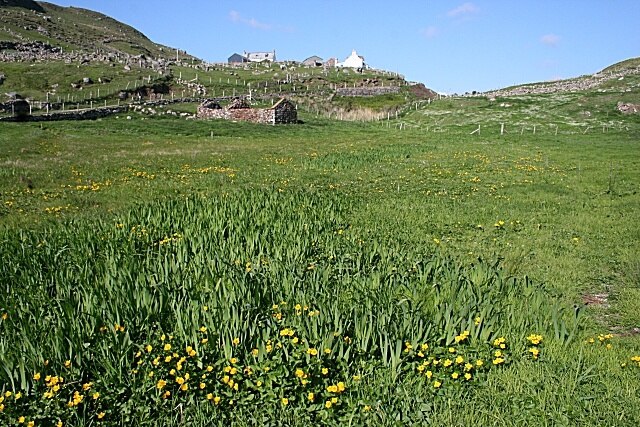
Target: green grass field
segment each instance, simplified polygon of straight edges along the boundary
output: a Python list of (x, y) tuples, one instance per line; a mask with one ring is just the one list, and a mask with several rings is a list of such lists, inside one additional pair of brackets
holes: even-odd
[[(273, 127), (243, 123), (189, 121), (173, 117), (119, 116), (92, 122), (0, 123), (0, 388), (1, 425), (210, 425), (305, 425), (312, 422), (322, 425), (640, 425), (640, 233), (637, 225), (640, 208), (640, 119), (615, 112), (615, 100), (593, 95), (587, 108), (575, 108), (575, 95), (521, 100), (448, 99), (404, 114), (398, 121), (359, 123), (331, 121), (301, 111), (302, 124)], [(502, 122), (509, 133), (499, 135)]]

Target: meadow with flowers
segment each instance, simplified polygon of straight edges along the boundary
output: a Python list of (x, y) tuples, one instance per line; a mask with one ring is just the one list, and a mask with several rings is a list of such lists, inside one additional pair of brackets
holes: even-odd
[[(360, 425), (638, 425), (640, 421), (640, 280), (638, 214), (640, 210), (640, 122), (631, 116), (601, 132), (585, 132), (575, 125), (500, 134), (500, 126), (485, 126), (481, 134), (470, 135), (479, 119), (491, 124), (492, 106), (470, 98), (433, 104), (401, 117), (403, 128), (385, 122), (355, 123), (331, 121), (300, 111), (304, 124), (272, 127), (242, 123), (188, 121), (175, 117), (112, 117), (94, 122), (2, 123), (0, 145), (0, 424), (9, 426)], [(435, 117), (445, 117), (454, 105), (466, 112), (469, 122), (432, 125)]]

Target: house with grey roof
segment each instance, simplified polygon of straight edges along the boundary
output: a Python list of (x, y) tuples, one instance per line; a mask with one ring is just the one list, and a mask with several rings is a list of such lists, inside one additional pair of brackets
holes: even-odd
[(313, 67), (315, 66), (319, 67), (323, 66), (323, 59), (318, 56), (314, 55), (304, 60), (303, 63), (304, 65)]
[(238, 64), (247, 62), (246, 58), (243, 56), (237, 53), (235, 53), (228, 58), (228, 63), (231, 64)]

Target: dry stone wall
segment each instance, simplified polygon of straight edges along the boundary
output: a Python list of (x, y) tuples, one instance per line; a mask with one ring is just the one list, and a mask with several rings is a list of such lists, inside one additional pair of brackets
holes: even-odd
[(128, 110), (128, 106), (115, 106), (113, 107), (106, 107), (87, 110), (83, 110), (63, 112), (57, 112), (49, 114), (39, 115), (33, 115), (19, 116), (0, 118), (0, 121), (18, 122), (17, 121), (23, 122), (27, 121), (34, 122), (50, 121), (73, 120), (93, 120), (124, 112)]
[(369, 97), (382, 95), (389, 94), (395, 94), (400, 92), (400, 86), (388, 86), (386, 87), (367, 87), (345, 88), (336, 88), (336, 94), (341, 96), (358, 97)]
[(197, 117), (203, 119), (220, 119), (242, 121), (248, 121), (258, 123), (275, 124), (273, 111), (265, 109), (255, 109), (251, 108), (247, 109), (216, 109), (199, 107)]

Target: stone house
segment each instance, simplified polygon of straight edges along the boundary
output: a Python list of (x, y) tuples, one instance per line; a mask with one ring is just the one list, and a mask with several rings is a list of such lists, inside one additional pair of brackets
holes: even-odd
[(245, 121), (267, 124), (276, 124), (297, 123), (297, 108), (292, 102), (286, 99), (282, 98), (270, 108), (253, 108), (243, 99), (237, 99), (233, 100), (227, 107), (222, 108), (218, 102), (213, 100), (204, 101), (197, 109), (197, 117), (203, 119), (219, 119)]
[(235, 53), (228, 58), (228, 63), (231, 64), (239, 64), (247, 62), (246, 58), (243, 56), (237, 53)]
[(11, 110), (16, 120), (25, 120), (31, 115), (31, 110), (29, 102), (24, 99), (16, 99), (10, 102), (11, 106)]
[(290, 101), (282, 97), (276, 104), (268, 109), (273, 115), (273, 124), (289, 124), (298, 122), (297, 115), (297, 107)]
[(314, 55), (304, 60), (302, 63), (307, 66), (316, 67), (321, 67), (323, 64), (323, 59), (318, 56)]
[(331, 68), (336, 67), (338, 62), (336, 58), (329, 58), (324, 64), (325, 67), (329, 67)]

